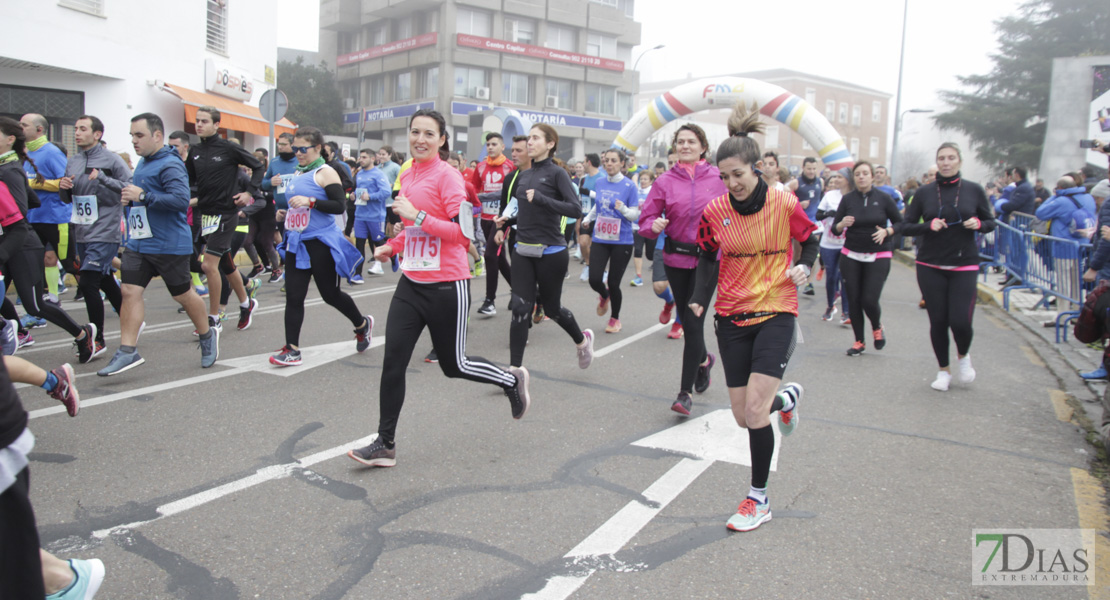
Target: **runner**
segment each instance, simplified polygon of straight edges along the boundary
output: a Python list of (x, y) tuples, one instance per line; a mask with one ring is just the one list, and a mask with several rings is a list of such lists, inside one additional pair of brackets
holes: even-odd
[(697, 261), (697, 231), (702, 212), (709, 201), (725, 194), (727, 190), (717, 169), (705, 160), (709, 147), (705, 132), (692, 122), (678, 127), (671, 144), (677, 151), (678, 163), (655, 181), (639, 217), (639, 232), (646, 238), (654, 240), (666, 233), (662, 257), (666, 273), (685, 333), (684, 351), (681, 366), (679, 393), (671, 409), (688, 416), (692, 405), (691, 392), (704, 393), (711, 384), (710, 371), (716, 359), (713, 354), (707, 352), (704, 340), (704, 315), (693, 315), (688, 306), (694, 286)]
[(477, 312), (489, 316), (496, 314), (495, 301), (498, 284), (498, 271), (511, 288), (511, 270), (508, 254), (500, 251), (500, 246), (491, 242), (497, 230), (493, 220), (500, 214), (502, 191), (505, 183), (516, 168), (515, 163), (504, 155), (504, 137), (496, 131), (486, 134), (485, 143), (487, 157), (477, 165), (470, 180), (475, 189), (482, 204), (481, 219), (481, 230), (485, 243), (484, 260), (487, 267), (491, 267), (495, 270), (487, 275), (485, 297)]
[(960, 383), (972, 383), (976, 375), (969, 354), (973, 335), (972, 322), (977, 294), (977, 277), (979, 273), (979, 255), (975, 232), (988, 233), (996, 228), (992, 208), (984, 190), (977, 183), (961, 180), (962, 153), (956, 143), (944, 142), (938, 149), (936, 155), (938, 175), (935, 181), (919, 188), (907, 209), (905, 222), (900, 227), (903, 235), (920, 236), (915, 270), (930, 322), (930, 337), (940, 370), (930, 387), (939, 391), (947, 391), (952, 379), (949, 357), (949, 329), (956, 344)]
[[(269, 243), (272, 247), (278, 239), (282, 230), (281, 225), (276, 218), (277, 211), (289, 209), (284, 187), (294, 175), (298, 164), (296, 156), (292, 149), (293, 137), (292, 133), (284, 132), (278, 136), (277, 145), (278, 156), (271, 160), (262, 183), (262, 188), (273, 195), (274, 226)], [(283, 270), (276, 265), (272, 265), (269, 283), (277, 283), (284, 279)], [(265, 244), (266, 240), (261, 241)]]
[(418, 339), (426, 327), (429, 332), (445, 376), (500, 386), (509, 398), (513, 418), (521, 419), (529, 408), (528, 371), (522, 367), (511, 367), (507, 372), (481, 358), (466, 356), (466, 331), (470, 300), (469, 275), (465, 247), (468, 241), (458, 221), (460, 206), (464, 206), (465, 190), (462, 175), (445, 162), (449, 147), (444, 116), (433, 110), (422, 109), (415, 112), (410, 121), (409, 137), (413, 166), (399, 177), (402, 187), (392, 206), (405, 226), (404, 231), (376, 250), (374, 259), (384, 262), (394, 255), (403, 253), (405, 266), (389, 308), (380, 391), (380, 412), (378, 435), (369, 446), (348, 452), (349, 457), (367, 466), (390, 467), (396, 464), (395, 436), (397, 423), (405, 398), (405, 375)]
[(49, 142), (46, 136), (50, 124), (42, 115), (31, 113), (23, 116), (20, 122), (25, 134), (27, 154), (41, 174), (41, 179), (28, 161), (23, 166), (31, 188), (35, 190), (41, 204), (39, 208), (29, 209), (27, 219), (46, 248), (44, 260), (46, 287), (56, 300), (59, 296), (59, 265), (76, 279), (79, 275), (75, 260), (76, 251), (70, 223), (71, 208), (60, 200), (58, 192), (59, 181), (65, 174), (67, 157), (59, 147)]
[(881, 322), (881, 308), (879, 302), (884, 284), (889, 273), (892, 254), (890, 236), (903, 218), (893, 199), (883, 191), (872, 188), (872, 167), (869, 162), (859, 161), (852, 167), (855, 189), (843, 196), (834, 218), (833, 232), (846, 235), (839, 266), (844, 278), (844, 287), (849, 306), (849, 314), (856, 342), (847, 351), (847, 356), (859, 356), (865, 349), (863, 317), (865, 313), (871, 324), (875, 350), (885, 348), (886, 338)]
[(304, 317), (304, 304), (310, 281), (314, 280), (322, 299), (349, 319), (355, 328), (357, 352), (364, 352), (370, 345), (374, 318), (362, 315), (351, 297), (340, 289), (340, 278), (349, 278), (362, 258), (337, 225), (334, 215), (344, 214), (345, 195), (339, 176), (333, 168), (326, 165), (322, 155), (324, 141), (322, 133), (314, 127), (300, 127), (295, 134), (293, 147), (299, 162), (298, 173), (286, 186), (289, 208), (286, 213), (277, 215), (286, 222), (286, 241), (279, 250), (285, 255), (286, 305), (284, 313), (286, 345), (275, 355), (270, 357), (269, 363), (280, 366), (294, 366), (302, 364), (299, 340)]
[[(781, 435), (790, 435), (798, 423), (798, 405), (803, 393), (802, 385), (788, 382), (779, 392), (780, 381), (796, 345), (797, 287), (808, 279), (817, 254), (816, 227), (792, 193), (772, 189), (761, 177), (759, 145), (748, 135), (764, 131), (754, 104), (751, 112), (738, 103), (728, 121), (729, 138), (720, 145), (716, 154), (719, 168), (728, 186), (728, 193), (711, 201), (702, 214), (698, 237), (699, 252), (697, 285), (689, 306), (700, 317), (717, 287), (715, 328), (734, 418), (741, 428), (747, 429), (752, 468), (750, 490), (737, 511), (727, 522), (728, 530), (751, 531), (772, 518), (767, 492), (767, 482), (776, 442), (769, 415), (779, 411)], [(800, 256), (792, 257), (792, 240), (801, 243)]]
[[(585, 161), (584, 174), (578, 186), (580, 195), (581, 208), (584, 213), (588, 213), (593, 207), (595, 193), (594, 189), (596, 182), (605, 175), (599, 168), (601, 164), (599, 155), (591, 153), (586, 155)], [(577, 237), (578, 247), (576, 251), (579, 259), (585, 266), (580, 276), (580, 281), (587, 282), (589, 275), (589, 266), (592, 237), (592, 228), (584, 224), (577, 224)]]
[(827, 308), (822, 317), (825, 322), (833, 319), (837, 311), (835, 304), (837, 296), (841, 298), (842, 315), (841, 324), (848, 324), (849, 307), (847, 295), (843, 293), (843, 277), (839, 267), (841, 254), (844, 244), (844, 233), (834, 233), (832, 226), (834, 217), (843, 197), (844, 192), (850, 190), (848, 183), (850, 169), (846, 167), (831, 174), (828, 183), (829, 190), (823, 196), (816, 210), (815, 218), (823, 223), (825, 233), (820, 238), (820, 257), (825, 270), (827, 303)]
[[(512, 190), (522, 171), (531, 168), (531, 159), (527, 151), (527, 136), (513, 136), (510, 153), (513, 169), (506, 178), (499, 193), (499, 201), (492, 231), (486, 245), (486, 263), (491, 264), (490, 254), (507, 255), (511, 253), (515, 243), (515, 219), (517, 206), (513, 201)], [(493, 300), (496, 296), (498, 280), (495, 274), (488, 274), (486, 281), (486, 299), (492, 301), (483, 303), (477, 313), (491, 317), (497, 313)], [(509, 271), (504, 274), (511, 289), (511, 261), (507, 261), (510, 267)], [(514, 208), (512, 212), (508, 211), (510, 203)], [(512, 224), (506, 224), (511, 218)]]
[(594, 336), (592, 330), (580, 328), (571, 311), (561, 305), (562, 288), (569, 261), (562, 223), (564, 217), (581, 218), (578, 190), (574, 188), (566, 171), (552, 161), (559, 139), (554, 128), (546, 124), (537, 124), (531, 128), (526, 146), (533, 165), (517, 179), (513, 192), (518, 204), (517, 231), (513, 270), (513, 317), (510, 329), (511, 366), (522, 367), (529, 329), (528, 319), (534, 317), (537, 294), (542, 298), (544, 314), (557, 323), (570, 335), (576, 346), (580, 368), (587, 369), (592, 361)]
[[(645, 238), (639, 234), (638, 226), (634, 228), (633, 235), (634, 242), (633, 257), (633, 261), (635, 273), (635, 277), (630, 281), (630, 285), (634, 287), (639, 287), (643, 285), (642, 272), (645, 243)], [(644, 169), (637, 174), (638, 192), (638, 201), (642, 205), (646, 198), (656, 177), (655, 171)]]
[[(369, 242), (371, 254), (376, 250), (377, 245), (385, 241), (386, 206), (384, 202), (391, 197), (391, 186), (384, 171), (373, 166), (374, 152), (368, 148), (359, 151), (359, 169), (355, 176), (356, 188), (354, 195), (355, 212), (353, 230), (357, 249), (360, 255), (364, 256), (365, 246)], [(380, 263), (374, 260), (372, 265), (367, 269), (369, 274), (382, 275), (383, 271)], [(352, 283), (359, 284), (363, 282), (361, 274), (363, 264), (359, 263), (356, 275), (351, 279)]]
[(129, 233), (122, 260), (123, 302), (120, 314), (121, 330), (120, 347), (107, 365), (96, 374), (100, 376), (116, 375), (146, 362), (137, 351), (139, 333), (143, 325), (145, 310), (143, 296), (145, 289), (153, 277), (160, 275), (172, 297), (185, 309), (199, 334), (202, 368), (212, 367), (218, 357), (218, 331), (210, 326), (206, 317), (204, 303), (192, 286), (189, 271), (189, 260), (192, 252), (191, 231), (185, 219), (190, 197), (188, 173), (172, 147), (164, 145), (164, 124), (160, 117), (151, 113), (142, 113), (131, 120), (132, 144), (140, 160), (131, 183), (121, 191), (121, 203), (129, 208), (127, 220)]
[[(620, 313), (623, 297), (620, 284), (632, 255), (634, 243), (633, 234), (640, 212), (636, 185), (621, 172), (626, 158), (621, 150), (609, 149), (602, 154), (602, 162), (607, 176), (595, 182), (596, 201), (593, 207), (582, 220), (584, 226), (591, 225), (595, 244), (591, 252), (589, 284), (600, 295), (597, 310), (598, 316), (605, 316), (611, 303), (612, 313), (605, 329), (606, 333), (617, 333), (621, 331)], [(608, 265), (610, 274), (608, 281), (616, 282), (611, 284), (602, 280)]]

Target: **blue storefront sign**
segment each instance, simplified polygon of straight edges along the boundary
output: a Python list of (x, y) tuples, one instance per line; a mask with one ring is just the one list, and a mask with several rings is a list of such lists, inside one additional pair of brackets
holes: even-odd
[[(394, 118), (407, 117), (422, 109), (434, 109), (435, 103), (433, 101), (382, 108), (378, 109), (367, 109), (365, 121), (371, 122)], [(358, 124), (360, 118), (361, 112), (344, 113), (344, 124)]]
[[(550, 113), (514, 108), (522, 117), (530, 120), (535, 124), (543, 123), (555, 126), (576, 127), (620, 132), (623, 123), (618, 120), (579, 116), (560, 113)], [(465, 115), (477, 111), (491, 110), (490, 106), (461, 102), (452, 102), (452, 114), (459, 115)]]

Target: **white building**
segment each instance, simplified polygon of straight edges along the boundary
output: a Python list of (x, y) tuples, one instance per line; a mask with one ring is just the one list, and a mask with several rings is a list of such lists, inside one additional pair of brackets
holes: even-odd
[(17, 118), (27, 113), (41, 113), (51, 122), (50, 138), (74, 150), (73, 125), (81, 114), (95, 115), (105, 123), (104, 140), (111, 150), (132, 152), (129, 135), (130, 118), (142, 112), (154, 112), (163, 118), (168, 133), (179, 128), (195, 134), (192, 122), (198, 105), (213, 104), (222, 111), (223, 135), (239, 138), (249, 148), (267, 146), (268, 125), (256, 109), (261, 93), (272, 87), (277, 60), (276, 7), (269, 0), (4, 0), (4, 12), (9, 24), (0, 43), (0, 115)]

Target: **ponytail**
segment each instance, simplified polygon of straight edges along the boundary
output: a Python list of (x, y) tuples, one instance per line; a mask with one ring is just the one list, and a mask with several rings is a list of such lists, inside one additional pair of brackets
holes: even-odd
[(19, 160), (24, 161), (30, 164), (36, 175), (35, 182), (40, 185), (45, 181), (34, 162), (27, 154), (26, 149), (26, 138), (22, 128), (19, 122), (8, 117), (0, 117), (0, 135), (10, 135), (16, 137), (12, 148)]

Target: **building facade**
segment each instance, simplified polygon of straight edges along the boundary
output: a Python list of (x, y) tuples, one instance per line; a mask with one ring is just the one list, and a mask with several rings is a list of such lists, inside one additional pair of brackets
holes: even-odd
[(345, 106), (345, 136), (364, 136), (369, 146), (387, 144), (406, 152), (408, 117), (420, 108), (435, 108), (448, 119), (451, 147), (465, 152), (468, 157), (477, 158), (483, 149), (483, 141), (466, 139), (470, 113), (500, 107), (516, 110), (533, 121), (552, 124), (561, 136), (557, 155), (566, 158), (609, 147), (624, 120), (631, 116), (638, 76), (629, 69), (632, 48), (640, 43), (640, 24), (633, 20), (633, 0), (321, 0), (320, 58), (335, 68)]
[[(867, 160), (879, 165), (888, 161), (889, 94), (842, 81), (785, 69), (776, 69), (727, 75), (758, 80), (777, 85), (805, 100), (812, 108), (821, 112), (842, 137), (854, 160)], [(766, 134), (755, 136), (764, 150), (773, 150), (780, 155), (780, 164), (797, 173), (806, 157), (820, 158), (818, 152), (790, 127), (764, 115), (762, 119), (766, 125)], [(665, 160), (666, 150), (676, 130), (682, 123), (693, 121), (705, 129), (711, 148), (715, 149), (727, 136), (727, 119), (731, 111), (731, 107), (690, 114), (689, 118), (670, 122), (653, 135), (650, 141), (650, 155), (652, 162)], [(694, 78), (643, 83), (636, 98), (637, 111), (645, 106), (659, 95)], [(648, 155), (644, 152), (639, 152), (638, 157)]]
[(215, 104), (223, 113), (224, 134), (241, 140), (248, 148), (267, 145), (268, 125), (255, 108), (262, 93), (273, 86), (273, 74), (276, 67), (276, 13), (268, 0), (200, 0), (187, 2), (157, 0), (7, 0), (4, 12), (9, 18), (19, 14), (19, 26), (7, 27), (0, 48), (0, 115), (18, 118), (27, 113), (41, 113), (50, 122), (49, 138), (75, 151), (73, 132), (76, 118), (86, 113), (99, 117), (105, 124), (104, 140), (111, 150), (132, 152), (129, 133), (130, 119), (138, 113), (153, 112), (163, 118), (168, 132), (179, 129), (194, 133), (192, 122), (198, 105)]

